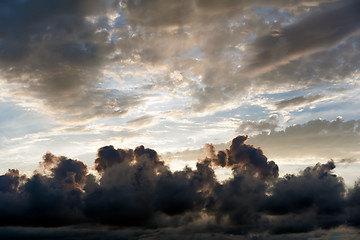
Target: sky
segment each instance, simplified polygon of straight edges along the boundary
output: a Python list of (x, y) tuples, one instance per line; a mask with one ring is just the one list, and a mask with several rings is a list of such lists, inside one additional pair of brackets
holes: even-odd
[[(0, 213), (12, 220), (7, 223), (0, 218), (0, 234), (14, 238), (29, 236), (39, 239), (72, 233), (82, 239), (90, 223), (98, 226), (88, 237), (100, 235), (110, 238), (145, 238), (181, 235), (188, 231), (208, 240), (209, 227), (213, 238), (276, 239), (309, 239), (355, 239), (359, 231), (359, 218), (354, 214), (360, 211), (360, 187), (357, 182), (360, 168), (360, 50), (360, 3), (354, 0), (106, 0), (1, 0), (0, 6), (0, 152), (0, 201), (10, 208), (0, 207)], [(59, 199), (59, 204), (41, 206), (43, 198)], [(176, 200), (170, 194), (184, 193)], [(151, 199), (150, 203), (141, 204), (142, 198)], [(301, 219), (308, 219), (308, 225), (299, 224)], [(113, 229), (113, 225), (132, 228)], [(114, 207), (115, 216), (106, 206)], [(53, 224), (46, 224), (45, 218), (52, 220)], [(25, 215), (34, 216), (19, 221)], [(114, 194), (114, 201), (107, 199)], [(251, 207), (245, 211), (243, 205)]]

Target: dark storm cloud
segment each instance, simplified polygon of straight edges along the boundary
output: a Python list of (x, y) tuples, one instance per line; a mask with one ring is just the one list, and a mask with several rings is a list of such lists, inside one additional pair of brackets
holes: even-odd
[(335, 46), (344, 40), (357, 33), (360, 27), (360, 5), (358, 1), (350, 0), (352, 1), (341, 1), (332, 9), (314, 14), (293, 25), (278, 29), (273, 30), (270, 34), (257, 39), (253, 46), (254, 50), (258, 52), (256, 56), (245, 71), (254, 74), (262, 73), (276, 67), (287, 63), (291, 60), (298, 58), (302, 56), (329, 49)]
[[(57, 157), (48, 152), (44, 157), (40, 165), (41, 168), (46, 168), (47, 172), (42, 174), (35, 172), (31, 178), (26, 178), (26, 176), (21, 176), (23, 183), (15, 191), (8, 195), (4, 190), (0, 192), (1, 197), (2, 213), (3, 218), (0, 219), (0, 224), (4, 226), (13, 225), (31, 225), (56, 226), (74, 223), (79, 223), (83, 221), (84, 217), (81, 210), (82, 206), (82, 189), (85, 183), (87, 172), (87, 167), (83, 162), (76, 160), (72, 160), (62, 156)], [(19, 178), (19, 174), (12, 170), (12, 178)]]
[(246, 136), (238, 136), (237, 138), (233, 139), (230, 148), (224, 151), (219, 151), (216, 157), (215, 153), (214, 146), (210, 145), (207, 145), (207, 150), (209, 151), (210, 159), (214, 164), (224, 167), (232, 167), (234, 171), (238, 172), (242, 172), (251, 173), (258, 176), (262, 179), (273, 179), (278, 177), (278, 166), (272, 161), (268, 162), (266, 157), (260, 148), (255, 148), (251, 145), (245, 144), (245, 141), (249, 138)]
[(307, 231), (319, 228), (330, 228), (344, 223), (345, 219), (345, 211), (344, 213), (345, 199), (344, 197), (345, 191), (343, 180), (330, 172), (336, 167), (332, 160), (325, 164), (317, 164), (313, 167), (309, 167), (305, 169), (298, 175), (287, 175), (281, 179), (274, 185), (270, 196), (267, 200), (266, 209), (271, 214), (275, 215), (275, 222), (273, 231), (279, 233), (286, 232)]
[(359, 217), (360, 211), (360, 184), (358, 181), (355, 185), (355, 187), (349, 191), (348, 196), (348, 204), (349, 206), (347, 210), (348, 216), (348, 224), (352, 226), (359, 227), (360, 225), (360, 221)]
[[(20, 174), (18, 170), (11, 170), (0, 178), (0, 224), (8, 229), (2, 228), (0, 232), (2, 236), (55, 236), (73, 232), (77, 236), (90, 237), (82, 230), (90, 227), (96, 236), (104, 231), (105, 236), (122, 236), (126, 238), (136, 238), (147, 234), (156, 238), (163, 234), (175, 238), (187, 235), (227, 237), (236, 236), (245, 238), (255, 234), (269, 234), (269, 238), (281, 234), (289, 234), (335, 228), (341, 225), (358, 227), (359, 200), (360, 193), (358, 184), (347, 193), (342, 179), (333, 173), (335, 166), (333, 161), (306, 168), (298, 174), (278, 178), (278, 168), (274, 162), (268, 162), (261, 150), (245, 143), (247, 136), (237, 136), (227, 150), (217, 152), (213, 145), (207, 145), (207, 158), (198, 161), (195, 170), (187, 167), (180, 171), (172, 172), (159, 157), (155, 150), (140, 146), (134, 149), (116, 149), (110, 145), (99, 149), (95, 167), (99, 173), (98, 177), (88, 173), (88, 167), (80, 161), (49, 153), (45, 154), (38, 170), (30, 178)], [(232, 167), (232, 178), (222, 182), (217, 181), (214, 169), (220, 167)], [(12, 229), (19, 225), (17, 235)], [(42, 235), (37, 231), (43, 228)], [(133, 227), (119, 229), (115, 227)], [(152, 229), (157, 229), (156, 235)], [(71, 227), (75, 224), (80, 227)]]
[[(59, 119), (74, 120), (86, 120), (94, 117), (115, 116), (125, 114), (128, 107), (138, 103), (138, 98), (135, 94), (131, 96), (115, 90), (98, 88), (98, 83), (102, 82), (101, 77), (101, 69), (108, 62), (109, 56), (115, 49), (110, 40), (111, 37), (109, 31), (111, 23), (108, 14), (116, 14), (117, 1), (80, 0), (70, 1), (66, 0), (61, 2), (40, 0), (20, 1), (1, 1), (0, 24), (0, 60), (1, 66), (0, 71), (7, 83), (16, 84), (17, 88), (11, 91), (16, 96), (22, 96), (43, 100), (42, 104), (51, 112), (56, 110)], [(64, 112), (66, 116), (59, 116)]]
[(20, 174), (19, 170), (13, 169), (9, 169), (8, 172), (1, 176), (0, 177), (0, 191), (3, 192), (17, 192), (20, 185), (22, 183), (27, 180), (25, 175), (20, 175)]
[(114, 149), (114, 147), (112, 146), (107, 146), (103, 147), (98, 150), (97, 157), (95, 161), (95, 169), (99, 172), (101, 172), (105, 170), (115, 164), (120, 163), (124, 161), (130, 162), (133, 158), (133, 150)]

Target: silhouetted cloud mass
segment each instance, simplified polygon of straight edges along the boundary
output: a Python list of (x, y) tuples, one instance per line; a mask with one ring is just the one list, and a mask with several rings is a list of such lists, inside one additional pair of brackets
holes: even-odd
[(230, 148), (225, 151), (219, 151), (217, 155), (215, 155), (215, 149), (213, 145), (206, 145), (206, 148), (209, 153), (211, 161), (216, 165), (223, 167), (233, 167), (233, 170), (241, 172), (252, 173), (258, 176), (262, 179), (273, 179), (278, 177), (278, 166), (272, 161), (268, 162), (266, 157), (260, 148), (255, 148), (251, 145), (245, 144), (245, 141), (249, 138), (246, 136), (239, 136), (232, 140)]
[[(150, 229), (173, 229), (175, 236), (184, 234), (181, 229), (195, 233), (203, 232), (228, 233), (244, 236), (253, 233), (265, 233), (278, 234), (308, 232), (320, 229), (329, 229), (344, 225), (357, 227), (360, 225), (358, 217), (360, 206), (360, 188), (358, 184), (347, 193), (342, 179), (333, 173), (335, 166), (333, 161), (307, 168), (295, 175), (286, 175), (282, 178), (278, 178), (278, 166), (272, 161), (268, 161), (261, 149), (245, 143), (248, 136), (237, 136), (232, 142), (230, 148), (216, 152), (215, 146), (209, 144), (205, 146), (207, 157), (197, 162), (195, 169), (187, 167), (180, 171), (171, 171), (155, 150), (140, 146), (134, 149), (116, 149), (112, 146), (106, 146), (99, 149), (95, 163), (95, 167), (98, 176), (88, 173), (88, 167), (81, 161), (46, 153), (32, 177), (26, 177), (17, 170), (11, 169), (0, 177), (0, 225), (5, 226), (13, 226), (42, 228), (94, 224), (100, 229), (111, 226), (136, 227), (146, 231)], [(217, 180), (214, 169), (221, 167), (231, 167), (232, 177), (222, 182)], [(197, 230), (190, 228), (197, 225)]]

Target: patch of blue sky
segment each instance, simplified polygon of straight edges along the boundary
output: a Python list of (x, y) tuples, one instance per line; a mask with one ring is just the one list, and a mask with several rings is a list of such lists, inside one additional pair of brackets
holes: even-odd
[(198, 122), (207, 121), (219, 121), (219, 119), (225, 120), (228, 119), (235, 118), (241, 120), (252, 120), (257, 121), (263, 119), (265, 119), (271, 115), (271, 111), (264, 107), (258, 105), (244, 104), (234, 109), (221, 111), (216, 112), (211, 115), (208, 115), (199, 117), (191, 118), (193, 120)]
[(116, 31), (112, 32), (110, 36), (110, 42), (112, 43), (116, 43), (116, 41), (123, 38), (128, 37), (129, 34), (127, 30), (123, 31), (120, 31), (122, 32)]
[[(17, 138), (29, 134), (45, 131), (55, 126), (52, 122), (49, 117), (40, 113), (33, 111), (28, 111), (19, 106), (16, 105), (16, 103), (8, 102), (0, 102), (0, 110), (1, 114), (0, 123), (0, 135), (9, 138)], [(28, 120), (31, 119), (31, 121)]]
[[(115, 43), (118, 40), (122, 38), (127, 37), (129, 36), (129, 32), (127, 29), (123, 29), (125, 30), (120, 32), (119, 31), (115, 31), (111, 32), (110, 41), (111, 43)], [(115, 29), (118, 30), (122, 28), (126, 25), (126, 22), (125, 17), (124, 19), (122, 15), (119, 15), (119, 17), (115, 18), (113, 23), (110, 27), (111, 29)]]
[(113, 24), (110, 26), (113, 28), (120, 28), (126, 25), (126, 20), (123, 16), (122, 12), (121, 11), (117, 12), (119, 13), (119, 15), (116, 19), (115, 17)]
[[(170, 96), (167, 91), (156, 90), (152, 90), (151, 94), (144, 90), (140, 105), (135, 105), (126, 115), (117, 117), (112, 117), (104, 118), (96, 120), (93, 124), (107, 125), (111, 126), (112, 125), (124, 124), (128, 121), (132, 120), (145, 115), (152, 115), (160, 117), (167, 113), (172, 111), (173, 109), (184, 110), (185, 107), (191, 104), (190, 100), (186, 98)], [(137, 94), (142, 94), (141, 91), (137, 91)], [(121, 97), (119, 98), (120, 103), (121, 105)], [(123, 93), (119, 92), (119, 96)], [(116, 98), (116, 96), (113, 97)]]
[(314, 95), (319, 94), (323, 91), (334, 87), (333, 83), (324, 82), (319, 84), (315, 86), (294, 90), (284, 91), (279, 93), (263, 94), (259, 95), (262, 97), (278, 100), (289, 99), (301, 96), (306, 96), (304, 95), (310, 94)]
[(267, 118), (271, 113), (272, 112), (265, 107), (257, 105), (251, 105), (253, 104), (249, 105), (244, 105), (230, 111), (229, 112), (228, 114), (239, 118), (243, 120), (259, 120)]
[(320, 118), (325, 119), (330, 121), (335, 119), (340, 115), (345, 121), (354, 120), (360, 120), (360, 103), (349, 103), (331, 102), (326, 103), (318, 103), (315, 108), (309, 108), (307, 107), (302, 110), (304, 111), (295, 111), (291, 113), (292, 117), (290, 124), (300, 124), (316, 119)]

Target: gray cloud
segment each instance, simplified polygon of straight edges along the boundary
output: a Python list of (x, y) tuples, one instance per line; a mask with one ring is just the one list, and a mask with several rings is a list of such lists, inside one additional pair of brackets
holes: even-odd
[[(110, 40), (109, 28), (111, 24), (107, 14), (116, 13), (117, 1), (99, 1), (95, 0), (87, 1), (78, 0), (74, 1), (63, 1), (59, 3), (51, 3), (47, 1), (4, 1), (0, 4), (5, 11), (0, 14), (0, 19), (2, 24), (0, 35), (1, 43), (0, 61), (2, 65), (0, 71), (7, 83), (19, 86), (11, 91), (13, 95), (22, 97), (40, 99), (42, 106), (46, 108), (49, 113), (57, 112), (57, 118), (71, 120), (87, 120), (95, 117), (116, 116), (125, 114), (129, 107), (138, 104), (139, 100), (136, 95), (130, 95), (117, 91), (100, 88), (98, 84), (103, 81), (101, 77), (101, 69), (109, 62), (109, 56), (115, 49)], [(89, 18), (94, 18), (90, 22)]]
[(252, 136), (250, 140), (252, 144), (260, 145), (270, 158), (280, 158), (284, 159), (299, 158), (314, 158), (312, 157), (332, 159), (338, 161), (345, 158), (358, 159), (358, 155), (354, 149), (359, 149), (359, 127), (360, 121), (358, 120), (345, 121), (341, 118), (337, 118), (336, 120), (331, 121), (319, 119), (310, 121), (304, 124), (298, 124), (288, 127), (281, 131), (273, 131), (270, 133), (264, 133)]
[(241, 173), (244, 172), (251, 173), (255, 175), (264, 180), (272, 179), (276, 179), (278, 176), (278, 166), (272, 161), (268, 162), (266, 158), (261, 149), (257, 148), (257, 149), (250, 145), (245, 144), (245, 141), (249, 138), (246, 136), (240, 136), (234, 139), (228, 150), (223, 151), (219, 151), (217, 155), (215, 155), (215, 149), (213, 145), (205, 145), (209, 156), (209, 160), (215, 164), (224, 167), (232, 167), (233, 171)]
[(305, 96), (302, 96), (296, 97), (289, 99), (283, 100), (276, 103), (275, 102), (275, 106), (279, 109), (289, 108), (293, 107), (297, 107), (310, 104), (317, 101), (318, 100), (323, 98), (323, 96), (319, 95), (309, 95)]
[(230, 18), (243, 13), (244, 10), (249, 7), (268, 6), (280, 6), (285, 8), (294, 7), (300, 8), (304, 6), (317, 6), (321, 3), (332, 2), (327, 0), (321, 1), (307, 0), (309, 1), (301, 1), (271, 0), (266, 1), (262, 0), (257, 0), (249, 2), (229, 0), (226, 0), (219, 2), (215, 0), (187, 0), (180, 2), (173, 0), (166, 1), (162, 0), (155, 0), (151, 1), (143, 0), (123, 0), (121, 6), (122, 6), (127, 19), (133, 24), (145, 27), (159, 28), (164, 27), (164, 28), (172, 26), (177, 27), (183, 27), (194, 22), (200, 22), (213, 21), (215, 16), (217, 21), (220, 15), (225, 18)]
[[(342, 3), (324, 4), (335, 1), (253, 1), (249, 2), (237, 1), (184, 1), (122, 1), (118, 8), (119, 1), (106, 2), (94, 0), (87, 2), (78, 0), (64, 2), (53, 5), (45, 1), (5, 1), (1, 3), (7, 13), (1, 14), (2, 29), (0, 35), (2, 49), (0, 53), (1, 74), (8, 84), (15, 84), (17, 88), (10, 90), (13, 95), (39, 102), (51, 114), (59, 119), (82, 121), (105, 117), (121, 116), (133, 110), (134, 106), (141, 104), (146, 91), (135, 89), (128, 91), (102, 88), (100, 84), (107, 80), (103, 73), (104, 69), (114, 71), (122, 78), (124, 73), (117, 66), (128, 67), (135, 66), (149, 70), (165, 65), (167, 70), (149, 82), (151, 90), (158, 89), (173, 92), (183, 92), (178, 80), (168, 77), (168, 73), (181, 72), (183, 76), (181, 83), (186, 85), (187, 96), (191, 97), (191, 106), (185, 106), (186, 110), (201, 111), (218, 108), (232, 100), (234, 96), (241, 96), (255, 86), (259, 89), (274, 88), (274, 77), (277, 85), (301, 82), (307, 85), (313, 82), (314, 71), (320, 75), (316, 83), (325, 80), (338, 79), (352, 73), (351, 66), (357, 64), (351, 56), (355, 51), (349, 51), (350, 45), (335, 54), (327, 54), (307, 59), (299, 59), (304, 66), (299, 69), (299, 63), (281, 68), (277, 72), (254, 79), (246, 78), (238, 68), (245, 67), (252, 50), (247, 46), (270, 28), (281, 28), (281, 24), (294, 16), (300, 16), (308, 11), (309, 18), (285, 28), (291, 33), (313, 19), (320, 21), (313, 32), (323, 23), (317, 10), (319, 6), (327, 11), (325, 18), (345, 11), (350, 8), (342, 7)], [(269, 21), (255, 11), (264, 7), (275, 7), (269, 15), (279, 21)], [(341, 54), (345, 63), (337, 67), (332, 74), (326, 71), (338, 58), (337, 54)], [(351, 10), (346, 19), (353, 23)], [(349, 24), (344, 29), (350, 30), (356, 27)], [(310, 39), (304, 46), (312, 49)], [(330, 38), (341, 34), (340, 28), (338, 33), (330, 34)], [(333, 11), (327, 9), (339, 5), (338, 9)], [(27, 9), (36, 9), (31, 15)], [(318, 70), (313, 69), (316, 60)], [(321, 41), (315, 41), (314, 45), (319, 45)], [(286, 15), (279, 13), (284, 10)]]
[[(325, 164), (317, 164), (313, 167), (309, 167), (305, 169), (297, 176), (291, 175), (287, 175), (282, 179), (276, 183), (273, 189), (274, 191), (271, 195), (266, 204), (266, 208), (271, 214), (275, 215), (274, 228), (272, 231), (276, 233), (301, 232), (307, 231), (318, 228), (323, 228), (327, 229), (340, 224), (345, 221), (345, 213), (344, 211), (345, 201), (344, 197), (345, 191), (343, 180), (330, 172), (335, 168), (335, 163), (331, 161)], [(316, 218), (314, 218), (314, 212), (316, 212)]]
[(266, 119), (264, 119), (257, 121), (248, 120), (240, 123), (240, 125), (237, 130), (237, 132), (244, 134), (258, 134), (264, 132), (271, 132), (278, 128), (279, 120), (279, 116), (274, 114), (270, 116)]
[(270, 34), (256, 40), (254, 47), (258, 52), (254, 60), (246, 71), (253, 72), (259, 71), (262, 72), (267, 71), (279, 65), (285, 64), (292, 60), (302, 56), (329, 49), (335, 46), (358, 31), (359, 27), (359, 12), (360, 7), (358, 1), (342, 1), (337, 6), (332, 9), (321, 12), (308, 17), (296, 24), (290, 26), (275, 30)]

